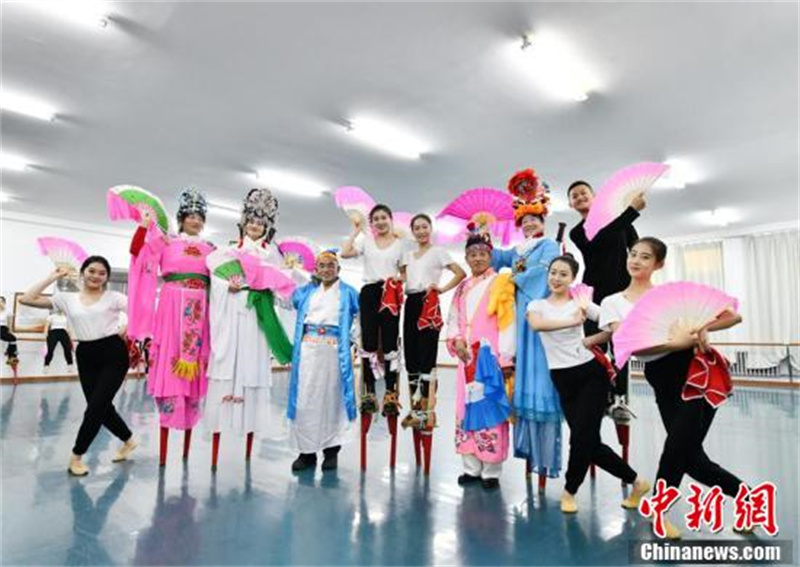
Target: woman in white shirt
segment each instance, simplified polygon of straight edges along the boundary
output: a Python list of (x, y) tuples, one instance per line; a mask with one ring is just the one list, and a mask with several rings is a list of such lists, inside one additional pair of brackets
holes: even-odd
[(138, 444), (134, 439), (132, 433), (113, 406), (113, 399), (123, 382), (129, 368), (129, 356), (125, 339), (125, 328), (120, 326), (119, 315), (127, 310), (127, 297), (119, 292), (105, 290), (111, 271), (108, 261), (100, 256), (89, 256), (81, 266), (80, 273), (83, 284), (80, 293), (61, 293), (49, 298), (41, 296), (44, 290), (59, 279), (68, 275), (68, 271), (62, 268), (57, 269), (44, 280), (30, 288), (20, 300), (23, 305), (48, 309), (57, 308), (65, 314), (79, 344), (76, 350), (79, 378), (88, 406), (83, 418), (71, 456), (68, 469), (69, 473), (76, 476), (85, 476), (90, 472), (81, 459), (103, 425), (124, 443), (112, 460), (116, 462), (125, 461)]
[[(742, 321), (739, 315), (725, 314), (705, 330), (698, 333), (671, 337), (666, 345), (634, 353), (641, 360), (645, 361), (644, 376), (654, 391), (657, 405), (667, 436), (659, 463), (656, 479), (665, 481), (667, 486), (679, 488), (684, 474), (710, 487), (718, 485), (727, 496), (735, 497), (742, 481), (710, 459), (703, 449), (702, 444), (712, 423), (716, 410), (703, 399), (684, 401), (681, 396), (695, 348), (705, 349), (708, 345), (708, 332), (728, 328)], [(661, 240), (651, 237), (637, 239), (629, 252), (627, 266), (632, 281), (625, 290), (602, 300), (599, 327), (608, 332), (614, 332), (636, 303), (653, 285), (651, 279), (653, 272), (663, 267), (668, 248)], [(666, 536), (671, 539), (680, 538), (680, 532), (672, 523), (665, 520)]]
[(46, 341), (47, 349), (44, 361), (44, 373), (47, 374), (54, 355), (56, 347), (61, 344), (65, 358), (71, 374), (73, 361), (72, 342), (67, 329), (67, 319), (65, 314), (58, 309), (54, 309), (47, 318), (46, 329), (47, 327)]
[[(368, 219), (375, 236), (362, 234), (362, 226), (356, 221), (353, 231), (343, 246), (341, 258), (354, 258), (363, 255), (364, 283), (359, 295), (359, 304), (362, 345), (362, 363), (363, 381), (366, 391), (361, 400), (361, 414), (373, 414), (378, 408), (375, 392), (376, 374), (384, 374), (386, 389), (382, 412), (384, 416), (398, 416), (399, 406), (397, 381), (399, 364), (399, 323), (402, 300), (402, 282), (400, 276), (400, 268), (404, 251), (402, 240), (394, 233), (391, 209), (386, 205), (378, 204), (369, 212)], [(382, 350), (384, 362), (381, 369), (377, 352)]]
[[(402, 271), (406, 286), (405, 311), (403, 329), (404, 361), (408, 376), (412, 410), (432, 411), (434, 407), (421, 407), (422, 400), (428, 400), (432, 372), (437, 363), (439, 335), (443, 325), (439, 297), (457, 286), (466, 276), (465, 272), (444, 248), (431, 244), (432, 220), (428, 215), (420, 213), (411, 218), (410, 227), (418, 245), (416, 250), (406, 251), (402, 260)], [(451, 271), (453, 275), (444, 286), (439, 285), (444, 269)], [(416, 424), (411, 413), (403, 422), (405, 426)]]
[(605, 408), (608, 388), (608, 376), (606, 368), (585, 345), (583, 323), (588, 318), (598, 320), (600, 307), (592, 303), (583, 306), (571, 298), (569, 288), (580, 270), (577, 261), (570, 255), (562, 255), (551, 261), (548, 271), (548, 285), (550, 292), (548, 298), (531, 301), (527, 308), (527, 319), (533, 330), (538, 331), (544, 347), (551, 376), (560, 398), (561, 406), (570, 429), (570, 447), (565, 489), (561, 499), (561, 510), (565, 513), (577, 513), (577, 505), (574, 498), (592, 463), (627, 483), (633, 485), (632, 493), (621, 503), (625, 509), (637, 509), (640, 500), (651, 488), (650, 483), (643, 479), (619, 456), (601, 440), (601, 423)]

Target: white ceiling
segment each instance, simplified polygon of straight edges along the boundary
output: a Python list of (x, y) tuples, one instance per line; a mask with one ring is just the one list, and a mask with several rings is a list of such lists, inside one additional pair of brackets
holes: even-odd
[[(195, 183), (217, 199), (236, 203), (255, 182), (253, 171), (267, 167), (290, 169), (331, 186), (357, 184), (397, 209), (436, 211), (462, 190), (483, 185), (502, 187), (516, 169), (535, 166), (559, 196), (573, 179), (586, 178), (598, 187), (613, 170), (636, 161), (684, 158), (696, 165), (701, 180), (681, 191), (654, 191), (639, 230), (668, 237), (712, 230), (696, 213), (726, 206), (740, 213), (743, 227), (798, 219), (798, 5), (794, 3), (411, 3), (115, 3), (111, 24), (106, 29), (88, 29), (51, 18), (23, 6), (2, 3), (2, 87), (42, 98), (58, 108), (58, 118), (53, 123), (2, 113), (3, 151), (28, 157), (37, 166), (23, 173), (3, 172), (2, 188), (22, 199), (3, 206), (8, 210), (107, 224), (104, 194), (109, 186), (134, 183), (158, 192), (172, 211), (179, 187)], [(505, 51), (524, 31), (554, 30), (569, 39), (601, 81), (600, 90), (583, 103), (555, 100), (510, 64)], [(345, 134), (339, 122), (361, 112), (396, 121), (430, 143), (431, 151), (418, 161), (399, 160), (356, 143)], [(340, 240), (349, 227), (329, 196), (313, 200), (280, 193), (280, 234), (305, 234), (326, 243)], [(208, 224), (230, 235), (234, 220), (211, 215)], [(555, 220), (575, 221), (574, 213), (555, 214)]]

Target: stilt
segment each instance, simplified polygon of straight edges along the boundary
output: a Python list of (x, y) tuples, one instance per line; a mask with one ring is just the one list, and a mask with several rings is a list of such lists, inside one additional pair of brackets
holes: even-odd
[(538, 489), (540, 493), (544, 493), (545, 492), (547, 477), (545, 474), (540, 473), (538, 476)]
[(160, 429), (160, 442), (159, 463), (160, 467), (164, 467), (166, 463), (169, 429), (162, 426)]
[(211, 471), (217, 471), (219, 449), (220, 445), (221, 432), (214, 432), (212, 436), (212, 460)]
[(593, 462), (590, 466), (590, 477), (591, 479), (595, 479), (596, 477), (596, 467), (594, 463)]
[(426, 432), (420, 436), (423, 450), (424, 458), (424, 475), (429, 477), (430, 471), (432, 450), (433, 432), (432, 429), (430, 432)]
[(627, 424), (616, 424), (616, 429), (618, 440), (622, 448), (622, 457), (627, 464), (628, 460), (628, 453), (630, 437), (630, 426)]
[(183, 460), (188, 460), (191, 442), (192, 429), (187, 429), (185, 432), (184, 437), (183, 456)]
[(254, 432), (248, 432), (246, 442), (246, 461), (250, 461), (251, 457), (254, 437)]
[(370, 426), (372, 415), (368, 413), (361, 413), (361, 440), (360, 463), (362, 472), (367, 470), (367, 434)]
[(387, 417), (387, 423), (391, 438), (390, 447), (390, 468), (394, 469), (396, 465), (397, 441), (397, 415), (392, 415)]
[(525, 469), (526, 480), (530, 480), (532, 476), (532, 467), (531, 462), (528, 458), (527, 460), (526, 458)]
[(415, 462), (416, 466), (420, 468), (421, 462), (421, 444), (422, 444), (420, 431), (416, 428), (412, 428), (413, 439)]

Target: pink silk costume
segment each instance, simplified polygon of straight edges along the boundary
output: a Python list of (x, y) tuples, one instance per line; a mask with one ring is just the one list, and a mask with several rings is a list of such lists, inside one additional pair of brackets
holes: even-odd
[[(496, 313), (490, 314), (490, 297), (494, 280), (499, 276), (490, 268), (478, 277), (469, 277), (460, 283), (455, 292), (448, 317), (447, 340), (447, 347), (452, 356), (456, 356), (455, 342), (460, 339), (465, 341), (469, 348), (482, 339), (487, 340), (493, 353), (504, 367), (509, 365), (514, 354), (514, 324), (508, 325), (502, 333), (509, 335), (503, 343), (508, 345), (507, 352), (500, 352), (501, 332)], [(509, 423), (505, 422), (493, 427), (476, 431), (463, 431), (462, 426), (465, 413), (467, 380), (464, 363), (459, 359), (456, 387), (456, 425), (455, 440), (457, 453), (474, 455), (483, 462), (492, 463), (502, 462), (507, 458), (509, 446)], [(476, 293), (481, 293), (475, 314), (468, 313), (467, 297)], [(488, 284), (482, 291), (473, 289), (486, 280), (490, 280)]]
[[(131, 244), (131, 261), (128, 284), (128, 334), (139, 341), (152, 336), (150, 351), (151, 363), (147, 382), (148, 393), (153, 396), (159, 409), (161, 426), (184, 430), (193, 428), (200, 417), (202, 401), (206, 393), (208, 384), (206, 373), (209, 357), (209, 332), (208, 299), (209, 271), (206, 265), (206, 256), (215, 249), (212, 244), (201, 239), (184, 235), (164, 235), (153, 223), (147, 230), (139, 227)], [(156, 306), (159, 271), (164, 279)]]

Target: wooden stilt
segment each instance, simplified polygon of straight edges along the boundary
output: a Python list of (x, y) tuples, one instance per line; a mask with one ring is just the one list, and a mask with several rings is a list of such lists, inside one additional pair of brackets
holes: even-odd
[(421, 438), (421, 434), (419, 430), (415, 428), (412, 428), (413, 440), (415, 463), (417, 467), (420, 467), (422, 463), (421, 456), (421, 444), (422, 446)]
[(368, 414), (362, 413), (361, 418), (361, 439), (360, 464), (362, 472), (367, 470), (367, 434), (370, 426), (372, 415)]
[(395, 414), (387, 417), (387, 423), (391, 438), (390, 447), (390, 468), (394, 469), (396, 465), (397, 441), (397, 422), (398, 418)]
[(250, 461), (251, 457), (254, 438), (254, 432), (248, 432), (246, 442), (246, 461)]
[(547, 479), (546, 475), (540, 473), (538, 477), (538, 489), (540, 493), (544, 493), (546, 487), (546, 483)]
[(169, 429), (162, 426), (160, 429), (160, 440), (159, 463), (160, 467), (164, 467), (166, 463), (167, 450), (168, 444)]
[(218, 460), (221, 432), (214, 432), (212, 436), (212, 459), (211, 470), (216, 472), (218, 464)]
[(426, 432), (420, 436), (423, 450), (424, 460), (424, 476), (430, 476), (431, 459), (432, 451), (433, 431), (431, 430), (430, 432)]
[(187, 460), (189, 455), (190, 448), (191, 442), (192, 429), (187, 429), (184, 435), (183, 456), (183, 460)]
[(532, 476), (532, 467), (530, 459), (526, 459), (526, 465), (525, 470), (526, 480), (529, 480)]

